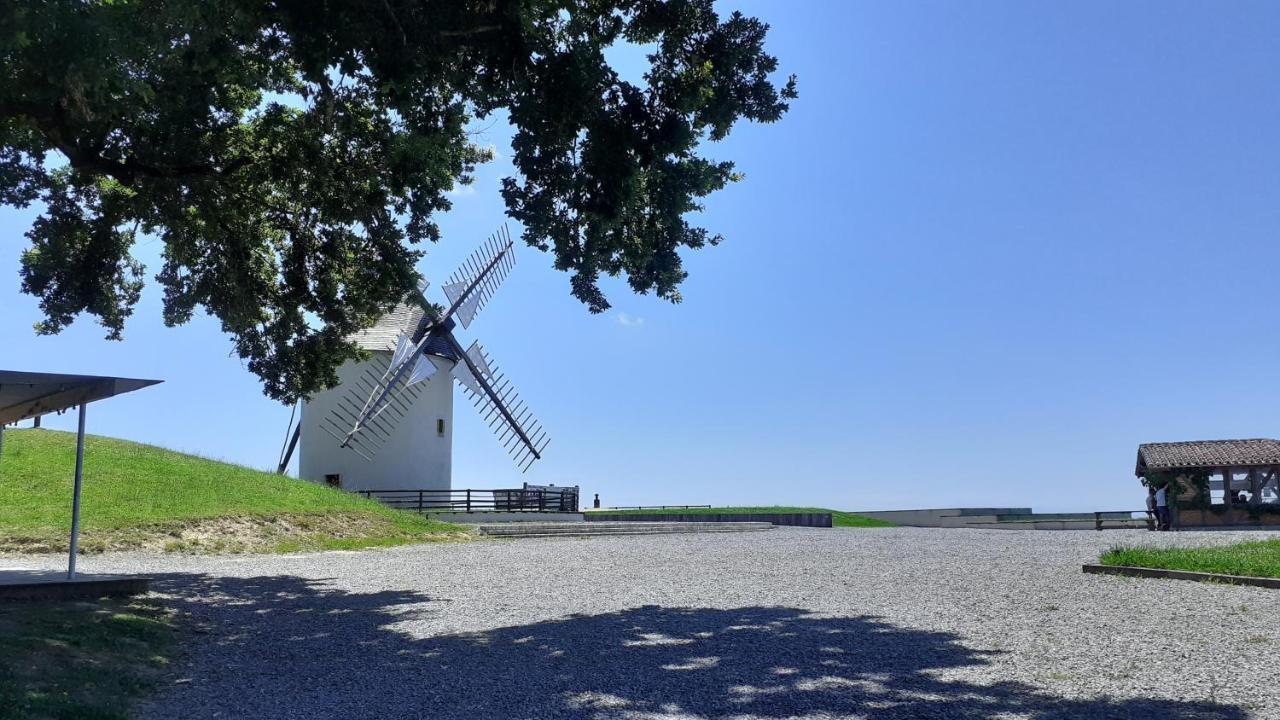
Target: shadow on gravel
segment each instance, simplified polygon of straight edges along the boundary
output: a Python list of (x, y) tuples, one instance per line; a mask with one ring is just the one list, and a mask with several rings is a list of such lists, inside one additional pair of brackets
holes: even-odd
[(192, 575), (157, 576), (154, 588), (177, 596), (173, 602), (202, 626), (179, 672), (181, 679), (142, 710), (145, 718), (430, 718), (440, 720), (499, 718), (584, 718), (640, 720), (663, 718), (911, 718), (1064, 720), (1082, 718), (1245, 720), (1246, 711), (1229, 705), (1148, 700), (1067, 700), (1039, 687), (1013, 682), (984, 685), (937, 679), (933, 671), (987, 664), (992, 654), (964, 647), (954, 635), (901, 628), (870, 617), (819, 618), (793, 608), (751, 607), (731, 610), (649, 607), (427, 639), (413, 638), (388, 626), (432, 613), (440, 602), (413, 592), (346, 593), (299, 577), (220, 578)]

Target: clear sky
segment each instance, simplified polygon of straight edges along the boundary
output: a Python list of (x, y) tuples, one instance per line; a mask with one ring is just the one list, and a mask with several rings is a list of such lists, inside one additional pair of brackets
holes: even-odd
[[(705, 503), (796, 503), (855, 509), (1026, 504), (1045, 511), (1140, 508), (1143, 498), (1131, 472), (1140, 441), (1278, 436), (1280, 209), (1280, 4), (1265, 2), (883, 2), (723, 2), (772, 23), (769, 48), (800, 81), (801, 97), (779, 125), (743, 125), (707, 154), (735, 160), (747, 178), (711, 199), (701, 221), (728, 238), (722, 246), (688, 255), (684, 303), (676, 307), (610, 283), (615, 311), (594, 317), (568, 295), (567, 280), (536, 250), (521, 246), (516, 270), (463, 339), (480, 338), (552, 432), (547, 457), (522, 478), (461, 397), (457, 398), (454, 487), (505, 487), (521, 481), (579, 485), (608, 504)], [(161, 324), (158, 288), (151, 284), (119, 344), (86, 317), (58, 337), (35, 338), (36, 301), (18, 292), (18, 256), (33, 212), (3, 209), (0, 220), (0, 367), (164, 378), (166, 384), (90, 407), (91, 430), (262, 467), (274, 467), (290, 410), (266, 399), (215, 322), (206, 317), (174, 330)], [(501, 155), (443, 218), (444, 237), (420, 268), (437, 282), (503, 220), (497, 183), (511, 168)], [(152, 273), (159, 268), (158, 242), (145, 239), (136, 251)], [(509, 135), (500, 123), (484, 133), (504, 156)], [(70, 415), (46, 424), (69, 428)]]

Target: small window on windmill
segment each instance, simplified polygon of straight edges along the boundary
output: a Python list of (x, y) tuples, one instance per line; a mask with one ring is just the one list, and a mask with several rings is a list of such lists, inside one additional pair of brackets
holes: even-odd
[(437, 418), (437, 435), (443, 437), (445, 433), (445, 420), (442, 418)]
[(326, 485), (336, 488), (341, 488), (341, 481), (340, 474), (326, 474), (324, 477)]

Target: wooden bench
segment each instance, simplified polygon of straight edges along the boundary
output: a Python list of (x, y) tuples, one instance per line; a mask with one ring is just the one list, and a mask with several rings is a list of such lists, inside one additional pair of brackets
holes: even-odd
[[(1149, 510), (1141, 511), (1100, 511), (1094, 512), (1095, 524), (1095, 529), (1100, 531), (1106, 529), (1131, 529), (1136, 519), (1132, 516), (1138, 512), (1145, 514), (1145, 526), (1148, 531), (1156, 530), (1155, 512)], [(1127, 512), (1128, 518), (1104, 517), (1118, 515)], [(1105, 525), (1108, 521), (1118, 523), (1109, 527)]]

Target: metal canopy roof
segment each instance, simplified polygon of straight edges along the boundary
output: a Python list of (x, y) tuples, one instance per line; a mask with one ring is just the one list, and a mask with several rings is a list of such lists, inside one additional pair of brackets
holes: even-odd
[(158, 384), (159, 380), (139, 379), (101, 376), (43, 373), (0, 370), (0, 425), (11, 423), (58, 411)]

